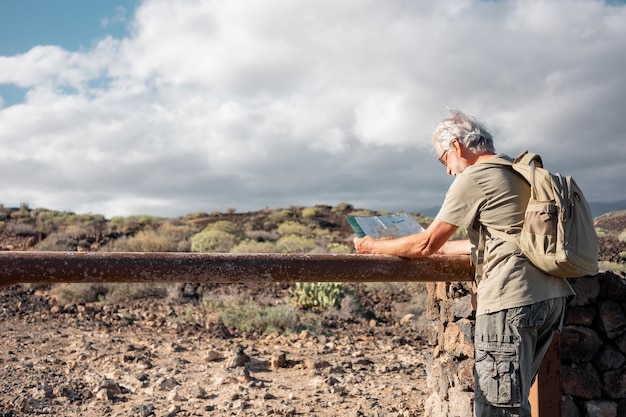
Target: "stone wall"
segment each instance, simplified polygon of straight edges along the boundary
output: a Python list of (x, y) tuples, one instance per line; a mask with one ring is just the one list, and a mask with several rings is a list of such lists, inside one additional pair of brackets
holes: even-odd
[[(568, 306), (561, 338), (561, 367), (562, 417), (626, 417), (626, 282), (624, 278), (610, 272), (603, 272), (594, 277), (569, 279), (577, 294), (576, 299)], [(425, 417), (466, 417), (472, 415), (473, 382), (473, 341), (474, 317), (471, 305), (471, 283), (439, 282), (427, 284), (429, 295), (427, 309), (429, 324), (428, 339), (433, 348), (428, 368), (428, 385), (431, 393), (425, 404)]]

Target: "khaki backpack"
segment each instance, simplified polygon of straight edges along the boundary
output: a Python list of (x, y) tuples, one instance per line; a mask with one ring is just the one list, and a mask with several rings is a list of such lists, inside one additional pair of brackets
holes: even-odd
[(488, 163), (510, 166), (530, 184), (531, 194), (525, 214), (521, 235), (512, 235), (488, 228), (488, 233), (516, 243), (528, 260), (547, 274), (558, 277), (578, 277), (597, 274), (599, 250), (597, 237), (590, 208), (581, 190), (570, 176), (551, 173), (543, 168), (542, 160), (539, 155), (525, 151), (515, 159), (514, 163), (502, 158), (491, 158)]

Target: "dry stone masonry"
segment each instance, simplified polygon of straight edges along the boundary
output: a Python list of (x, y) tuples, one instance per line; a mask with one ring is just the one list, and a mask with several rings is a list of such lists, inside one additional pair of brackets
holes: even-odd
[[(567, 308), (561, 339), (561, 400), (563, 417), (626, 417), (626, 279), (611, 272), (603, 272), (594, 277), (569, 279), (578, 295)], [(428, 284), (429, 297), (427, 312), (430, 323), (428, 339), (433, 348), (427, 372), (428, 376), (427, 383), (431, 393), (425, 404), (425, 417), (464, 417), (472, 415), (473, 382), (473, 344), (474, 314), (471, 307), (471, 283), (438, 282)]]

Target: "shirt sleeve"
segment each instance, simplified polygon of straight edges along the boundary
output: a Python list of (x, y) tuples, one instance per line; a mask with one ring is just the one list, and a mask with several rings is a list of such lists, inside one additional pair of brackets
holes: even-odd
[(485, 197), (483, 192), (472, 179), (470, 175), (464, 175), (464, 173), (456, 177), (447, 192), (444, 201), (440, 210), (436, 217), (439, 220), (459, 227), (463, 227), (469, 229), (473, 224), (481, 206), (485, 201)]

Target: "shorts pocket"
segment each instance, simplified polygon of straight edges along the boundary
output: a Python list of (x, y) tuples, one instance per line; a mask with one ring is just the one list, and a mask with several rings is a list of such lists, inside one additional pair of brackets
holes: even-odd
[(476, 350), (476, 358), (475, 365), (477, 386), (475, 395), (477, 400), (486, 403), (494, 405), (516, 407), (520, 405), (521, 392), (520, 394), (519, 370), (518, 359), (515, 350), (481, 350), (477, 345)]

